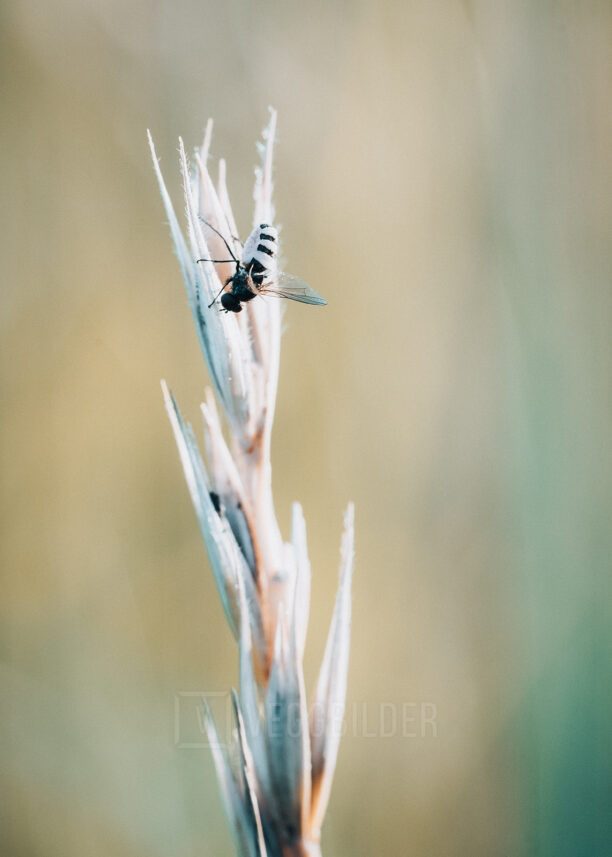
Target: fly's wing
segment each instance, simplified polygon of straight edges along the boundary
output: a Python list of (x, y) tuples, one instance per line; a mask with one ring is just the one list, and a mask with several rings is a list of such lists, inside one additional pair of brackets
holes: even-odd
[(272, 295), (312, 305), (326, 305), (327, 301), (302, 280), (286, 273), (279, 272), (271, 282), (265, 283), (259, 291), (259, 294), (266, 295)]

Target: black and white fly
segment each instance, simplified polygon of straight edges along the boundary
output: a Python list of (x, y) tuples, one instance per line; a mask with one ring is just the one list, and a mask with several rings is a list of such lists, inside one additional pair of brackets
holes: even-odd
[(258, 296), (271, 295), (313, 305), (324, 305), (328, 302), (302, 280), (277, 270), (278, 232), (272, 225), (263, 223), (253, 229), (244, 245), (241, 259), (237, 258), (223, 235), (207, 221), (202, 221), (222, 239), (232, 259), (198, 259), (197, 262), (233, 262), (236, 266), (235, 274), (226, 279), (221, 290), (208, 307), (212, 307), (219, 297), (224, 311), (237, 313), (242, 310), (241, 304), (249, 301)]

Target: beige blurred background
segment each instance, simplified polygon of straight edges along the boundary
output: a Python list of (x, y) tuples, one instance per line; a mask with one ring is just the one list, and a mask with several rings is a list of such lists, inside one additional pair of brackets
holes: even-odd
[[(610, 494), (611, 151), (612, 9), (606, 2), (247, 2), (200, 0), (16, 0), (0, 11), (2, 87), (2, 550), (0, 684), (0, 826), (3, 853), (17, 857), (222, 857), (233, 854), (208, 751), (175, 745), (175, 696), (190, 691), (225, 691), (236, 679), (236, 650), (225, 626), (161, 402), (159, 379), (165, 376), (193, 421), (206, 381), (144, 138), (150, 126), (179, 211), (177, 135), (196, 146), (208, 115), (216, 119), (212, 156), (228, 158), (230, 192), (242, 232), (249, 228), (256, 141), (271, 103), (280, 111), (275, 195), (288, 266), (330, 299), (325, 312), (292, 305), (288, 309), (273, 459), (277, 508), (286, 533), (293, 498), (304, 503), (315, 576), (307, 669), (312, 684), (321, 655), (335, 587), (342, 508), (350, 497), (356, 501), (358, 532), (349, 712), (323, 844), (326, 857), (386, 855), (441, 857), (596, 857), (612, 853)], [(391, 723), (406, 707), (414, 724)]]

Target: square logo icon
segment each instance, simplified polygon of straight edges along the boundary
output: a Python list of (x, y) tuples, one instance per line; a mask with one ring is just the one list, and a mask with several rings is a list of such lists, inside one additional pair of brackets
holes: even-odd
[(176, 747), (180, 749), (203, 749), (211, 747), (211, 741), (206, 726), (206, 710), (210, 711), (216, 728), (219, 747), (226, 748), (230, 745), (233, 727), (231, 695), (228, 690), (221, 691), (179, 691), (175, 693), (174, 702), (174, 742)]

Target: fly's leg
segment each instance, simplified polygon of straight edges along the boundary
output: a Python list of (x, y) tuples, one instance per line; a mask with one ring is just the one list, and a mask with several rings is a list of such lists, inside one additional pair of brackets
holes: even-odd
[(213, 300), (208, 306), (209, 310), (217, 300), (224, 290), (233, 280), (233, 276), (228, 278), (222, 286), (220, 290), (217, 294)]

